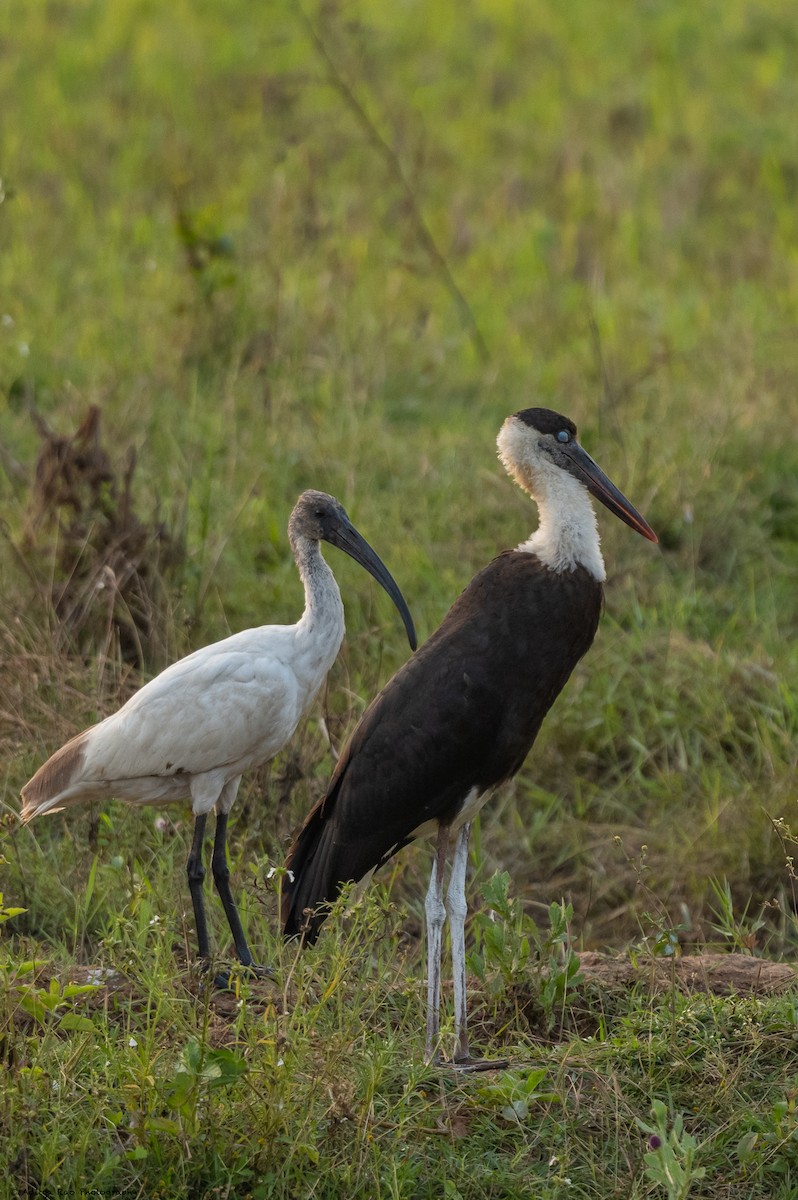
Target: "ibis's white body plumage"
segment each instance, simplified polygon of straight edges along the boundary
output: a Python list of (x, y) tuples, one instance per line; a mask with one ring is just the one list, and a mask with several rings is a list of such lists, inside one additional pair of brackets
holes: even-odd
[(136, 804), (165, 803), (190, 798), (195, 815), (209, 812), (215, 805), (226, 813), (233, 804), (242, 773), (272, 758), (289, 740), (316, 697), (339, 650), (345, 632), (343, 604), (332, 572), (322, 557), (317, 541), (298, 544), (298, 565), (305, 588), (306, 607), (300, 622), (289, 626), (267, 625), (243, 631), (196, 651), (170, 666), (138, 691), (121, 709), (70, 741), (42, 766), (23, 791), (23, 820), (85, 800), (116, 797)]

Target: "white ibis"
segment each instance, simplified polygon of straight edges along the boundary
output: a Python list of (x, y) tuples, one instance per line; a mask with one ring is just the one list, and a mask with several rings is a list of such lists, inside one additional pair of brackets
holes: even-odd
[[(469, 824), (495, 787), (518, 772), (551, 705), (594, 638), (600, 615), (605, 571), (590, 493), (646, 539), (657, 542), (655, 533), (580, 445), (571, 420), (547, 409), (530, 408), (508, 417), (498, 436), (499, 455), (508, 473), (538, 503), (538, 529), (514, 550), (499, 555), (472, 580), (430, 639), (393, 677), (362, 716), (342, 752), (323, 799), (312, 809), (288, 854), (283, 907), (284, 935), (314, 942), (327, 910), (345, 882), (364, 880), (398, 850), (420, 836), (437, 833), (437, 845), (425, 907), (427, 934), (427, 1061), (438, 1058), (441, 935), (447, 912), (450, 920), (454, 980), (455, 1066), (474, 1069), (487, 1065), (470, 1057), (466, 1018), (464, 921), (466, 914), (465, 888)], [(448, 893), (443, 901), (444, 865), (452, 842), (454, 849)]]
[[(138, 805), (191, 800), (194, 817), (193, 839), (187, 865), (188, 882), (196, 922), (200, 960), (210, 962), (210, 947), (202, 893), (204, 874), (202, 851), (207, 815), (215, 805), (217, 819), (211, 869), (241, 963), (257, 974), (264, 970), (255, 966), (229, 885), (226, 845), (227, 822), (244, 771), (270, 759), (286, 744), (319, 691), (345, 636), (344, 611), (337, 583), (319, 548), (322, 540), (340, 548), (368, 570), (392, 598), (400, 613), (412, 648), (417, 644), (412, 619), (398, 586), (374, 550), (355, 529), (339, 501), (321, 491), (306, 491), (300, 496), (289, 518), (288, 536), (305, 592), (305, 611), (294, 626), (267, 625), (242, 631), (182, 658), (141, 688), (120, 710), (70, 740), (41, 767), (23, 789), (22, 821), (84, 801), (115, 797)], [(228, 980), (216, 977), (220, 987)]]

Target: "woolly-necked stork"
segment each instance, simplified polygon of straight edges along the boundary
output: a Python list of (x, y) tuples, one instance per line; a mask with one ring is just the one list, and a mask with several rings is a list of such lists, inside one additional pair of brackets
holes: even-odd
[[(305, 611), (294, 626), (267, 625), (245, 630), (198, 650), (171, 665), (143, 687), (118, 711), (70, 740), (41, 767), (23, 789), (22, 821), (84, 801), (115, 798), (141, 805), (191, 800), (195, 826), (186, 870), (197, 929), (199, 957), (206, 964), (211, 956), (202, 891), (205, 870), (201, 858), (207, 814), (216, 807), (216, 826), (211, 869), (241, 963), (256, 974), (263, 970), (255, 966), (230, 888), (226, 849), (227, 822), (244, 771), (271, 759), (289, 740), (319, 691), (342, 643), (345, 630), (343, 605), (335, 577), (321, 554), (321, 540), (338, 547), (369, 571), (391, 597), (400, 612), (412, 649), (417, 644), (413, 621), (398, 586), (379, 557), (352, 524), (339, 501), (321, 491), (304, 491), (289, 518), (288, 537), (305, 591)], [(228, 980), (223, 975), (215, 981), (222, 987)]]
[[(413, 839), (436, 832), (437, 845), (425, 908), (427, 932), (427, 1061), (438, 1057), (441, 935), (447, 912), (450, 920), (454, 978), (455, 1066), (479, 1066), (470, 1056), (466, 1020), (464, 920), (469, 824), (495, 787), (518, 772), (552, 703), (593, 641), (600, 615), (605, 570), (591, 495), (649, 541), (658, 541), (652, 529), (579, 444), (572, 420), (547, 409), (529, 408), (506, 419), (498, 436), (499, 456), (507, 471), (538, 504), (539, 528), (514, 550), (501, 554), (476, 575), (424, 646), (398, 671), (362, 716), (343, 750), (324, 797), (309, 814), (288, 855), (282, 915), (285, 935), (314, 942), (329, 906), (345, 881), (361, 881)], [(454, 847), (448, 893), (443, 900), (444, 865), (452, 842)]]

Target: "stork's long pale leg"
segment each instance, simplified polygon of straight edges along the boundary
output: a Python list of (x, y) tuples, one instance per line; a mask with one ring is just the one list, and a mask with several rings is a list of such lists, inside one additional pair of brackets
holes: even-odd
[(472, 1058), (470, 1054), (467, 1026), (466, 970), (465, 945), (465, 922), (467, 907), (465, 892), (470, 824), (466, 823), (458, 832), (452, 863), (450, 880), (446, 898), (446, 908), (449, 919), (452, 954), (455, 1019), (455, 1048), (453, 1062), (458, 1069), (471, 1072), (507, 1068), (510, 1060), (484, 1060)]
[(445, 905), (449, 920), (452, 958), (455, 1019), (455, 1040), (454, 1063), (470, 1061), (467, 1025), (465, 938), (465, 920), (467, 913), (465, 889), (470, 824), (466, 823), (460, 829), (457, 835)]
[(188, 884), (191, 896), (198, 941), (198, 954), (200, 959), (208, 962), (210, 958), (210, 945), (202, 889), (205, 871), (202, 861), (202, 853), (207, 814), (202, 812), (195, 817), (192, 843), (187, 863)]
[(438, 1058), (441, 957), (442, 931), (446, 916), (446, 909), (443, 902), (443, 878), (449, 838), (449, 826), (440, 825), (430, 880), (425, 902), (427, 949), (427, 1030), (425, 1060), (428, 1064)]

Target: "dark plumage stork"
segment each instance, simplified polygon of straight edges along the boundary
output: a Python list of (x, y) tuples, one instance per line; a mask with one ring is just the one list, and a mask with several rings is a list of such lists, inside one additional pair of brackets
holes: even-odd
[[(427, 934), (427, 1061), (438, 1055), (441, 936), (447, 912), (450, 920), (454, 981), (456, 1066), (477, 1068), (469, 1052), (466, 1016), (464, 916), (469, 824), (495, 787), (518, 772), (551, 705), (594, 638), (600, 615), (605, 570), (590, 493), (638, 533), (656, 543), (654, 531), (578, 443), (574, 422), (550, 410), (532, 407), (507, 418), (498, 436), (499, 456), (510, 476), (537, 501), (539, 528), (514, 550), (499, 555), (473, 579), (428, 641), (393, 677), (362, 716), (342, 752), (325, 795), (309, 815), (288, 854), (283, 896), (284, 933), (313, 943), (330, 905), (346, 881), (361, 881), (413, 839), (436, 832), (437, 844), (425, 907)], [(454, 847), (448, 895), (443, 896), (444, 866), (452, 843)]]
[[(215, 806), (216, 826), (211, 869), (241, 963), (258, 974), (230, 888), (226, 851), (227, 822), (244, 771), (270, 759), (286, 744), (317, 695), (340, 648), (344, 634), (344, 610), (336, 580), (320, 551), (321, 540), (338, 547), (370, 572), (396, 603), (412, 649), (417, 643), (412, 619), (399, 589), (383, 562), (352, 524), (339, 501), (324, 492), (306, 491), (300, 495), (289, 519), (288, 535), (305, 593), (305, 609), (299, 621), (292, 625), (266, 625), (245, 630), (181, 658), (144, 686), (118, 711), (75, 737), (49, 758), (23, 788), (22, 821), (85, 801), (116, 798), (136, 804), (157, 804), (190, 799), (194, 815), (194, 835), (187, 865), (188, 882), (196, 922), (200, 960), (210, 961), (210, 946), (202, 892), (205, 870), (201, 859), (207, 815)], [(217, 985), (226, 987), (227, 977), (217, 976)]]

